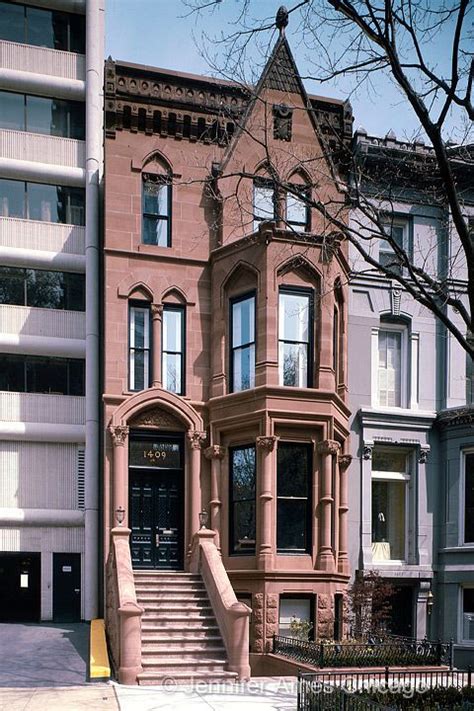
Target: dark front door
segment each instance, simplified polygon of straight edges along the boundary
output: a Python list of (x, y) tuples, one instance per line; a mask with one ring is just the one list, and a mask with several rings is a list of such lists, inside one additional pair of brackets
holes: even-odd
[(130, 501), (131, 552), (133, 568), (154, 568), (168, 570), (178, 570), (183, 568), (183, 548), (184, 542), (183, 529), (184, 511), (182, 455), (182, 442), (180, 438), (165, 437), (161, 438), (153, 437), (145, 438), (141, 434), (139, 438), (131, 438), (129, 483)]
[(391, 611), (390, 630), (392, 634), (397, 635), (411, 637), (414, 635), (413, 622), (413, 614), (414, 588), (410, 585), (395, 586), (395, 591), (391, 601)]
[(36, 622), (40, 620), (41, 610), (41, 553), (1, 553), (0, 558), (0, 622)]
[(54, 622), (76, 622), (81, 620), (81, 579), (80, 554), (76, 553), (53, 553), (53, 618)]

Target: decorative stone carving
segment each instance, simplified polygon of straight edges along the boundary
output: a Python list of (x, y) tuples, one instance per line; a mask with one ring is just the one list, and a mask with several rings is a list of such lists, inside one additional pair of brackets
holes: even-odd
[(283, 104), (273, 105), (273, 136), (275, 140), (291, 141), (292, 131), (292, 121), (293, 109)]
[(274, 449), (277, 438), (276, 436), (258, 436), (256, 439), (257, 448), (258, 447), (265, 451), (270, 452)]
[(372, 445), (364, 445), (363, 448), (363, 459), (366, 460), (371, 460), (372, 458), (372, 452), (373, 448)]
[(187, 432), (187, 435), (191, 449), (200, 449), (205, 442), (207, 438), (207, 433), (202, 431), (197, 431), (191, 430)]
[(160, 408), (154, 408), (156, 409), (151, 409), (137, 415), (129, 424), (133, 427), (153, 427), (163, 429), (183, 430), (183, 423), (178, 420), (174, 415)]
[(352, 461), (352, 456), (347, 454), (343, 455), (339, 455), (338, 460), (339, 466), (341, 470), (346, 470), (350, 465)]
[(392, 309), (392, 313), (395, 317), (400, 315), (402, 290), (399, 288), (392, 288), (392, 301), (391, 305)]
[(206, 459), (210, 460), (215, 459), (222, 460), (226, 453), (226, 448), (222, 446), (218, 445), (211, 445), (204, 450), (204, 454)]
[(115, 447), (120, 446), (124, 446), (129, 433), (129, 427), (124, 425), (118, 425), (116, 426), (110, 426), (109, 431), (112, 437), (113, 443)]
[(428, 450), (430, 449), (425, 447), (421, 447), (419, 451), (418, 458), (418, 462), (421, 464), (426, 464), (428, 455), (430, 450)]
[(161, 304), (157, 304), (153, 303), (150, 308), (151, 314), (153, 320), (157, 319), (161, 320), (162, 319), (163, 309), (163, 305)]
[(317, 449), (318, 453), (322, 454), (331, 455), (336, 455), (341, 447), (340, 443), (334, 440), (328, 440), (330, 439), (321, 441), (317, 445)]

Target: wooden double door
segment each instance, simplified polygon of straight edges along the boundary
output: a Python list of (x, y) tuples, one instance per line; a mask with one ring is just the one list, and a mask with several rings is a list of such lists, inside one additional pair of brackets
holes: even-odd
[(184, 487), (183, 438), (179, 435), (156, 436), (138, 433), (130, 438), (129, 474), (131, 546), (132, 564), (135, 569), (148, 569), (179, 570), (183, 568), (184, 552)]

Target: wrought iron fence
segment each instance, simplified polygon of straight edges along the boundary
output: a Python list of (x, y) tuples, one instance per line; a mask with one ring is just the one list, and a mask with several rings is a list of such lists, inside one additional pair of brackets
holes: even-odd
[(346, 672), (331, 671), (310, 673), (302, 672), (298, 673), (298, 688), (297, 711), (396, 711), (404, 709), (421, 709), (425, 711), (433, 709), (455, 709), (474, 710), (474, 689), (472, 685), (472, 674), (470, 666), (467, 670), (393, 670), (386, 667), (382, 671)]
[(410, 638), (393, 638), (375, 639), (362, 643), (349, 641), (337, 642), (313, 642), (275, 635), (273, 641), (273, 652), (300, 662), (323, 668), (328, 667), (368, 667), (399, 666), (430, 666), (449, 665), (451, 669), (453, 665), (453, 644), (439, 641), (425, 640), (418, 640)]

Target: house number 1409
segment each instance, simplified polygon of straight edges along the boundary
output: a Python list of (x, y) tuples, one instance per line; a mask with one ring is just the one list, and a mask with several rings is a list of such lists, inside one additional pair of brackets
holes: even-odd
[(143, 455), (145, 459), (154, 460), (165, 459), (166, 457), (166, 451), (154, 450), (144, 450)]

